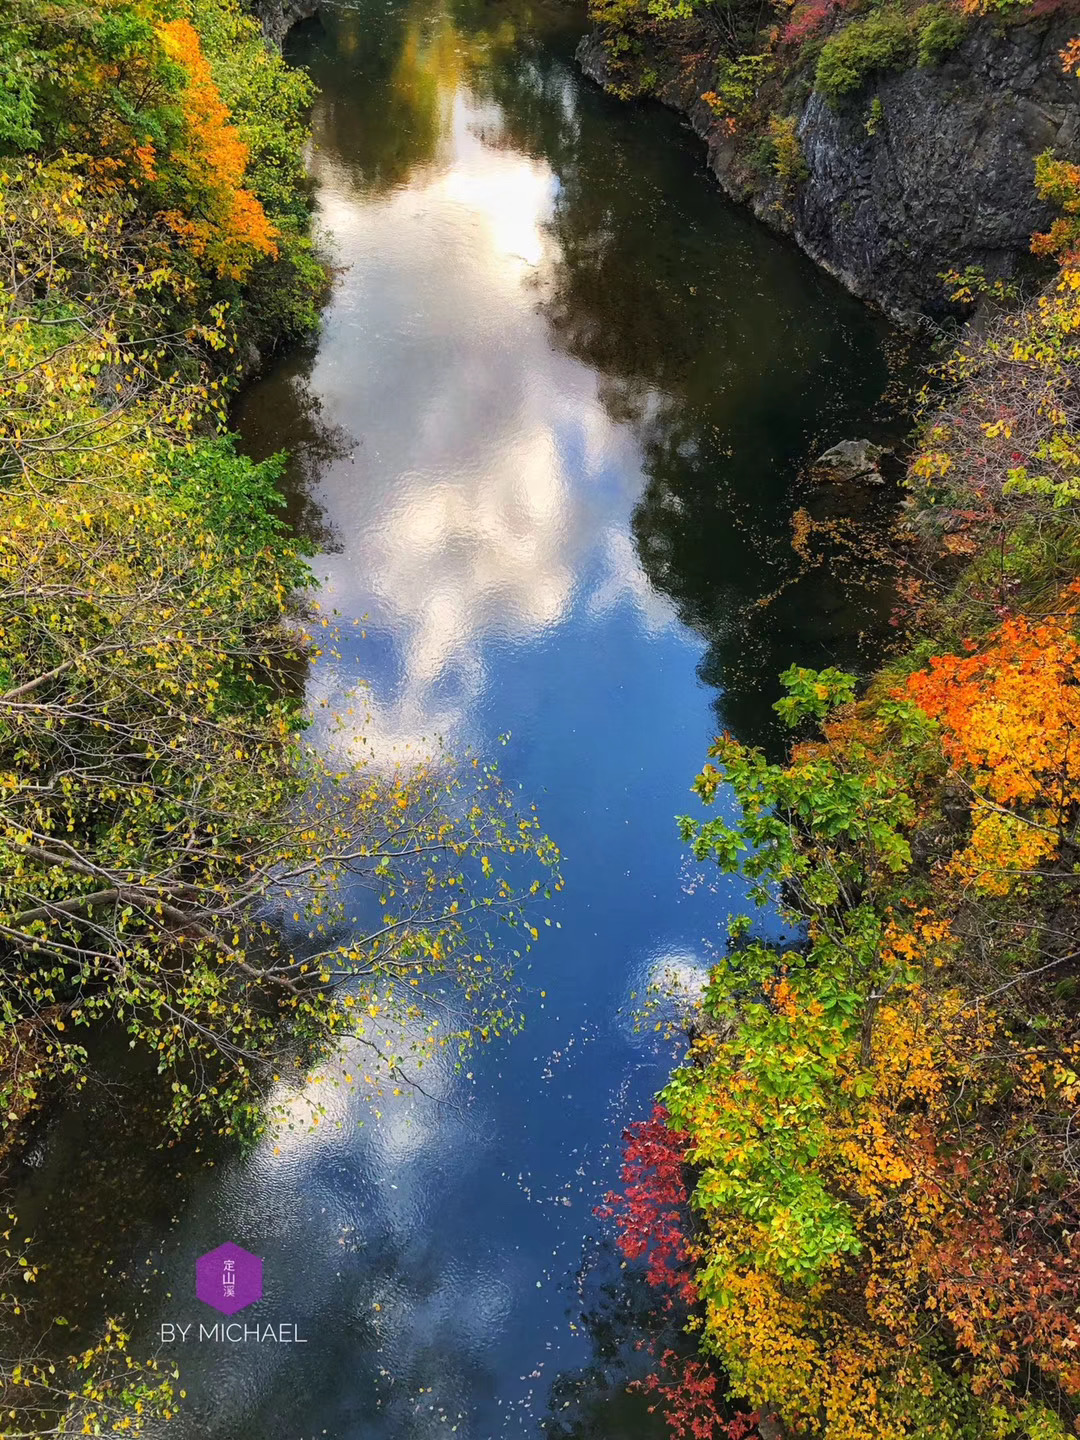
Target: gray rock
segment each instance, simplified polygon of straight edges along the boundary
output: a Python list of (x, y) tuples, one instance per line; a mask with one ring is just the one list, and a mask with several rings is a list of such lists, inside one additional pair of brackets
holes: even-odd
[(267, 43), (279, 50), (289, 30), (296, 24), (315, 15), (320, 7), (320, 0), (248, 0), (248, 6), (252, 14), (259, 22)]
[[(659, 99), (684, 112), (708, 146), (709, 164), (729, 196), (749, 203), (761, 220), (790, 235), (816, 261), (852, 290), (903, 320), (947, 308), (942, 272), (980, 264), (991, 277), (1009, 277), (1029, 250), (1031, 235), (1051, 223), (1052, 210), (1035, 196), (1034, 159), (1047, 148), (1070, 160), (1080, 160), (1080, 85), (1063, 71), (1059, 53), (1077, 31), (1076, 17), (1058, 14), (1008, 26), (989, 18), (972, 22), (960, 45), (939, 65), (879, 73), (835, 109), (815, 91), (803, 105), (796, 129), (809, 176), (792, 191), (748, 171), (739, 150), (699, 95), (710, 87), (711, 56), (690, 76), (661, 56)], [(610, 62), (596, 36), (589, 36), (577, 51), (583, 70), (602, 84), (611, 84)], [(867, 132), (867, 120), (875, 100), (876, 123)]]
[(258, 346), (250, 339), (239, 341), (238, 378), (245, 382), (254, 378), (261, 370), (264, 362), (264, 358)]
[(882, 484), (883, 478), (878, 463), (883, 453), (882, 448), (865, 439), (841, 441), (822, 454), (813, 464), (811, 472), (814, 479), (835, 483), (848, 483), (859, 481), (863, 483)]

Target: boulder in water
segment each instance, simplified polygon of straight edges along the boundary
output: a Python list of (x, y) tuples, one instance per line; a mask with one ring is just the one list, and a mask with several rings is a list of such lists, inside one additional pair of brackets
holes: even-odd
[(813, 463), (811, 474), (815, 480), (834, 483), (848, 483), (859, 481), (863, 483), (880, 484), (885, 482), (878, 464), (883, 453), (882, 448), (865, 439), (842, 441), (825, 452)]

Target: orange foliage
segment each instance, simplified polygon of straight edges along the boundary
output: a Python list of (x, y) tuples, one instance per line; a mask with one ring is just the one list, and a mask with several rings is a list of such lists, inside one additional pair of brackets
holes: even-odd
[(1036, 159), (1036, 189), (1041, 199), (1050, 202), (1063, 212), (1051, 225), (1048, 231), (1034, 234), (1031, 244), (1032, 253), (1041, 256), (1057, 256), (1066, 267), (1076, 263), (1080, 241), (1077, 218), (1080, 214), (1080, 166), (1073, 162), (1054, 158), (1047, 152)]
[(167, 54), (184, 69), (188, 81), (181, 101), (187, 128), (187, 145), (179, 148), (176, 157), (191, 191), (201, 198), (195, 215), (171, 209), (163, 217), (172, 230), (188, 242), (196, 255), (207, 257), (222, 277), (244, 279), (257, 255), (276, 257), (275, 232), (255, 195), (243, 185), (249, 151), (231, 120), (204, 55), (198, 33), (187, 19), (177, 19), (160, 25), (159, 34)]
[(1012, 888), (1011, 876), (1030, 870), (1056, 853), (1080, 798), (1080, 649), (1066, 617), (1034, 621), (1019, 617), (1005, 622), (981, 651), (972, 655), (935, 657), (928, 668), (909, 677), (908, 692), (925, 713), (941, 723), (944, 755), (972, 787), (973, 827), (970, 845), (954, 859), (953, 871), (988, 893), (1005, 894)]

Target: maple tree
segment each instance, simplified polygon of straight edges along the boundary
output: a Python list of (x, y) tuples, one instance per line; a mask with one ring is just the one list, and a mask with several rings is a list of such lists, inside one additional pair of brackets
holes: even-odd
[[(623, 1133), (622, 1192), (610, 1191), (594, 1212), (599, 1218), (616, 1222), (616, 1244), (628, 1263), (646, 1259), (645, 1273), (648, 1284), (658, 1292), (664, 1309), (695, 1307), (699, 1298), (693, 1266), (700, 1253), (686, 1237), (689, 1193), (686, 1185), (687, 1155), (691, 1134), (673, 1129), (667, 1109), (657, 1103), (648, 1119), (632, 1123)], [(760, 1414), (730, 1413), (717, 1370), (686, 1353), (666, 1348), (659, 1358), (659, 1367), (641, 1380), (631, 1381), (629, 1388), (656, 1396), (650, 1411), (660, 1409), (673, 1440), (746, 1440), (757, 1433)]]
[(673, 1440), (748, 1440), (758, 1434), (757, 1427), (761, 1417), (756, 1414), (727, 1415), (721, 1407), (722, 1387), (716, 1371), (703, 1363), (668, 1349), (661, 1355), (659, 1369), (649, 1374), (643, 1381), (631, 1382), (631, 1387), (657, 1397), (650, 1410), (661, 1409)]
[(929, 669), (910, 676), (907, 688), (922, 710), (941, 724), (943, 753), (970, 792), (972, 807), (971, 840), (952, 862), (954, 873), (969, 876), (977, 888), (1004, 894), (1015, 884), (1030, 884), (1040, 865), (1049, 865), (1070, 842), (1080, 801), (1080, 776), (1076, 754), (1080, 723), (1080, 648), (1072, 629), (1076, 611), (1070, 607), (1063, 616), (1033, 621), (1022, 615), (1005, 621), (988, 642), (969, 655), (932, 657)]

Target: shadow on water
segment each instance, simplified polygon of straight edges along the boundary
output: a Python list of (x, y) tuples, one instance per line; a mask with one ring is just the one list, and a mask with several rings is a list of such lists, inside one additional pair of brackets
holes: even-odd
[(586, 1363), (556, 1375), (548, 1397), (543, 1440), (603, 1440), (630, 1433), (638, 1440), (668, 1440), (669, 1428), (652, 1398), (635, 1387), (656, 1367), (655, 1357), (670, 1347), (686, 1347), (680, 1328), (681, 1312), (665, 1315), (639, 1267), (626, 1268), (609, 1237), (589, 1239), (576, 1280), (577, 1305), (570, 1313), (589, 1341), (590, 1353)]
[[(600, 374), (602, 402), (613, 419), (632, 428), (640, 444), (645, 484), (631, 521), (642, 568), (655, 588), (673, 598), (681, 619), (708, 642), (699, 673), (717, 692), (721, 722), (743, 738), (775, 749), (779, 731), (770, 707), (781, 691), (776, 677), (792, 662), (866, 670), (881, 655), (892, 597), (887, 573), (852, 558), (849, 545), (827, 545), (816, 564), (802, 564), (792, 549), (791, 517), (802, 507), (838, 518), (835, 497), (816, 495), (806, 476), (813, 459), (839, 440), (862, 434), (888, 446), (901, 435), (904, 423), (885, 396), (889, 373), (907, 365), (906, 346), (860, 304), (741, 210), (718, 203), (714, 181), (701, 167), (700, 142), (657, 106), (619, 106), (595, 90), (586, 90), (570, 118), (558, 101), (568, 81), (560, 65), (538, 73), (520, 65), (488, 76), (505, 118), (504, 140), (548, 158), (560, 181), (549, 228), (556, 245), (540, 304), (557, 344)], [(881, 543), (898, 497), (892, 486), (842, 496), (857, 537)]]
[[(578, 77), (571, 58), (579, 24), (574, 8), (472, 0), (416, 1), (385, 10), (373, 25), (369, 8), (344, 9), (299, 31), (294, 54), (314, 69), (323, 93), (315, 118), (316, 152), (354, 196), (370, 205), (446, 171), (446, 135), (462, 125), (459, 96), (470, 94), (466, 128), (488, 150), (533, 158), (553, 177), (550, 205), (538, 222), (545, 238), (543, 258), (528, 256), (528, 283), (555, 347), (593, 371), (606, 416), (635, 437), (643, 481), (630, 524), (642, 572), (706, 643), (699, 675), (715, 691), (719, 724), (775, 752), (782, 737), (771, 707), (780, 692), (778, 676), (789, 663), (835, 664), (864, 673), (875, 663), (887, 638), (892, 593), (880, 546), (897, 500), (895, 488), (823, 498), (804, 481), (812, 460), (836, 441), (860, 434), (889, 445), (901, 435), (904, 422), (886, 396), (889, 379), (909, 358), (888, 326), (741, 210), (723, 203), (702, 163), (700, 143), (666, 110), (617, 102)], [(283, 405), (272, 421), (271, 435), (299, 457), (292, 493), (313, 522), (313, 482), (326, 458), (308, 450), (295, 412), (314, 397), (303, 381), (313, 357), (299, 358), (270, 382)], [(792, 518), (804, 507), (856, 527), (840, 544), (822, 540), (810, 564), (792, 551)], [(257, 451), (269, 406), (262, 391), (240, 412)], [(366, 99), (356, 100), (357, 73), (362, 73)]]
[[(289, 483), (286, 489), (284, 519), (311, 547), (322, 552), (332, 552), (340, 545), (328, 515), (315, 497), (318, 477), (327, 464), (348, 459), (356, 440), (343, 426), (326, 421), (322, 400), (310, 389), (309, 376), (318, 345), (312, 340), (283, 357), (259, 383), (268, 403), (259, 410), (249, 410), (243, 406), (243, 441), (247, 453), (260, 461), (281, 450), (287, 452)], [(272, 417), (268, 425), (264, 417)]]

